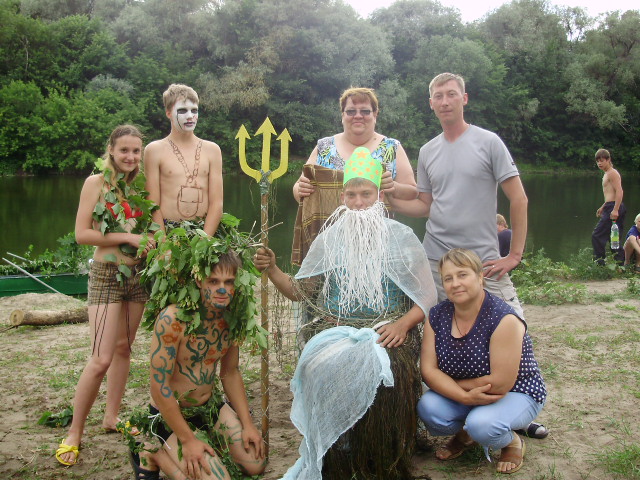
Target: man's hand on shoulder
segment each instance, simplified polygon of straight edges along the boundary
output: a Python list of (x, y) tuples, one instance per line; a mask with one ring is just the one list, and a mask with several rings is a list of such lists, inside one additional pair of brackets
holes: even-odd
[(377, 341), (382, 347), (389, 348), (399, 347), (404, 344), (406, 339), (408, 330), (406, 325), (402, 321), (398, 320), (398, 321), (389, 323), (380, 327), (375, 331), (381, 336)]

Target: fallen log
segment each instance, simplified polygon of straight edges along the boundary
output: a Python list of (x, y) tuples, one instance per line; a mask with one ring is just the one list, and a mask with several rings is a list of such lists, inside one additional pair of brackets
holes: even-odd
[(10, 315), (11, 324), (14, 326), (28, 325), (35, 326), (56, 325), (66, 323), (77, 323), (88, 322), (88, 314), (87, 307), (80, 307), (75, 309), (63, 310), (14, 310)]

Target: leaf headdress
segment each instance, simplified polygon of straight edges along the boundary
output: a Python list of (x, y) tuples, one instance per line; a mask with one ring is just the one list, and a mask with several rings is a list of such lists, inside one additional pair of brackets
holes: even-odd
[(237, 271), (235, 283), (235, 295), (224, 313), (224, 317), (229, 327), (231, 340), (241, 342), (245, 339), (266, 349), (266, 331), (256, 323), (257, 307), (254, 290), (259, 273), (252, 262), (253, 249), (251, 236), (238, 230), (239, 220), (231, 215), (224, 213), (215, 236), (210, 238), (196, 223), (185, 221), (181, 222), (179, 227), (171, 229), (163, 241), (161, 232), (156, 233), (157, 247), (148, 254), (146, 268), (141, 272), (142, 280), (152, 286), (150, 299), (146, 306), (143, 323), (146, 328), (152, 329), (158, 314), (171, 303), (178, 306), (177, 319), (186, 325), (185, 334), (195, 333), (202, 321), (199, 310), (200, 298), (200, 291), (194, 280), (207, 278), (216, 266), (220, 256), (232, 250), (239, 256), (242, 266)]

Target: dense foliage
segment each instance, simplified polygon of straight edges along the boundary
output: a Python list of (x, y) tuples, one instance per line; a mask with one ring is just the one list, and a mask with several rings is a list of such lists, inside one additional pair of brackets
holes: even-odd
[(179, 307), (176, 318), (185, 324), (185, 335), (189, 335), (198, 329), (201, 323), (201, 294), (198, 285), (194, 282), (194, 278), (201, 281), (209, 276), (215, 268), (221, 255), (233, 250), (238, 256), (242, 265), (236, 273), (235, 290), (232, 300), (223, 315), (229, 327), (230, 340), (242, 342), (246, 339), (250, 345), (258, 345), (263, 348), (267, 347), (267, 331), (256, 323), (257, 309), (255, 290), (259, 273), (253, 263), (252, 256), (255, 249), (252, 245), (253, 241), (249, 234), (238, 231), (239, 220), (231, 215), (224, 213), (215, 236), (210, 238), (195, 222), (182, 221), (179, 227), (170, 229), (163, 239), (164, 232), (160, 231), (154, 236), (158, 242), (157, 248), (150, 251), (147, 258), (147, 266), (141, 273), (141, 280), (151, 286), (150, 299), (146, 304), (142, 324), (151, 330), (160, 312), (172, 303)]
[(510, 273), (511, 278), (517, 289), (519, 299), (525, 304), (554, 305), (585, 302), (587, 299), (603, 301), (611, 295), (593, 295), (589, 298), (586, 286), (583, 282), (616, 278), (628, 278), (628, 284), (627, 291), (636, 296), (639, 292), (636, 276), (631, 269), (626, 269), (617, 265), (612, 253), (610, 253), (605, 266), (601, 266), (594, 261), (591, 248), (580, 249), (565, 262), (555, 262), (545, 256), (544, 249), (527, 252), (518, 267)]
[[(12, 262), (19, 266), (21, 269), (34, 274), (43, 274), (45, 275), (67, 273), (84, 274), (88, 273), (89, 267), (89, 260), (93, 257), (94, 247), (89, 245), (78, 245), (75, 240), (75, 236), (73, 232), (57, 239), (58, 246), (54, 251), (47, 250), (43, 253), (37, 256), (33, 255), (33, 245), (30, 245), (28, 250), (20, 256), (23, 258), (12, 258)], [(21, 271), (10, 265), (0, 264), (0, 276), (9, 275), (22, 275)]]
[[(112, 177), (114, 173), (106, 167), (102, 172), (104, 179), (104, 202), (97, 202), (92, 213), (92, 218), (96, 227), (103, 235), (107, 233), (127, 232), (135, 234), (140, 234), (159, 231), (161, 227), (152, 220), (152, 213), (160, 207), (148, 199), (148, 192), (144, 191), (146, 179), (142, 172), (138, 173), (131, 183), (126, 183), (124, 173), (118, 173), (112, 186)], [(132, 258), (136, 257), (138, 249), (130, 244), (122, 244), (118, 247), (122, 253)], [(130, 219), (136, 219), (131, 227)], [(112, 255), (114, 263), (116, 257)]]
[(554, 8), (543, 0), (514, 0), (471, 24), (462, 24), (458, 10), (440, 5), (436, 0), (400, 0), (364, 19), (340, 0), (103, 0), (0, 0), (0, 173), (86, 170), (102, 151), (109, 132), (119, 123), (138, 123), (151, 140), (167, 134), (169, 126), (161, 104), (161, 93), (170, 82), (182, 82), (194, 86), (201, 95), (201, 114), (197, 133), (222, 145), (227, 171), (236, 170), (237, 147), (235, 134), (242, 123), (253, 133), (267, 114), (278, 128), (288, 127), (293, 137), (292, 153), (306, 157), (317, 139), (340, 130), (337, 98), (343, 89), (352, 85), (375, 87), (382, 101), (378, 130), (401, 140), (414, 160), (419, 146), (439, 131), (439, 126), (428, 106), (427, 82), (436, 74), (446, 70), (462, 74), (468, 81), (467, 121), (499, 132), (520, 163), (549, 166), (591, 167), (596, 148), (610, 148), (617, 166), (640, 169), (640, 11), (614, 12), (590, 19), (581, 8)]

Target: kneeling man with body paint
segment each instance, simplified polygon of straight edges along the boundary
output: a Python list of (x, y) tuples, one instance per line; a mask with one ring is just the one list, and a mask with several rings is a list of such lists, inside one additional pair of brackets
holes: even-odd
[[(223, 314), (233, 297), (236, 274), (241, 265), (240, 259), (233, 251), (222, 255), (208, 276), (196, 282), (200, 290), (200, 325), (187, 336), (185, 325), (178, 317), (179, 307), (171, 304), (158, 315), (152, 336), (150, 361), (151, 375), (150, 432), (161, 441), (162, 447), (155, 449), (148, 444), (140, 454), (131, 451), (131, 462), (137, 479), (158, 480), (160, 470), (171, 480), (197, 479), (206, 480), (231, 478), (217, 453), (204, 439), (207, 434), (221, 435), (233, 461), (246, 474), (250, 476), (261, 474), (265, 468), (264, 443), (251, 418), (243, 380), (239, 368), (239, 345), (230, 338), (228, 325)], [(220, 380), (229, 403), (224, 402), (214, 391), (218, 361), (220, 365)]]

